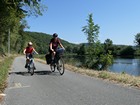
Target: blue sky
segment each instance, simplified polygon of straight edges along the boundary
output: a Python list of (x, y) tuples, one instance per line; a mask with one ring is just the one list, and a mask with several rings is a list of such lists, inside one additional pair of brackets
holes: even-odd
[(134, 41), (136, 33), (140, 33), (140, 0), (44, 0), (42, 3), (48, 7), (47, 11), (43, 13), (43, 16), (26, 18), (27, 22), (30, 27), (30, 29), (25, 29), (29, 31), (41, 32), (49, 34), (58, 33), (59, 37), (69, 42), (74, 43), (82, 43), (87, 42), (87, 38), (85, 34), (81, 31), (83, 26), (87, 25), (87, 23), (86, 19), (88, 19), (88, 16), (91, 12), (93, 15), (93, 19), (94, 23), (99, 25), (100, 27), (99, 32), (99, 38), (98, 38), (102, 43), (108, 38), (112, 40), (113, 44), (124, 45), (135, 45)]

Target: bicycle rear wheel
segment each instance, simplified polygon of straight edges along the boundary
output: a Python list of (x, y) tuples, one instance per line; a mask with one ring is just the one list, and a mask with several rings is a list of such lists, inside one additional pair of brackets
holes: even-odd
[(59, 71), (60, 75), (63, 75), (65, 70), (64, 63), (63, 59), (61, 57), (58, 61), (57, 66), (57, 70)]

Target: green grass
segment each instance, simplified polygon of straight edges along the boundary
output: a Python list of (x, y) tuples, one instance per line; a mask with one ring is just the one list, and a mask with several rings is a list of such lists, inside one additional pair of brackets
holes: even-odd
[(11, 57), (7, 57), (2, 61), (0, 63), (0, 93), (3, 92), (3, 91), (7, 84), (6, 85), (6, 80), (8, 76), (8, 71), (9, 71), (14, 58), (12, 55)]

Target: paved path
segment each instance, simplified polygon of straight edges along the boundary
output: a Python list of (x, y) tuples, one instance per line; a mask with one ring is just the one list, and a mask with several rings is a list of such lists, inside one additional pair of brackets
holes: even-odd
[(71, 72), (66, 70), (67, 71), (63, 74), (65, 75), (60, 76), (58, 72), (52, 73), (51, 74), (49, 66), (44, 64), (38, 63), (36, 61), (36, 66), (37, 70), (33, 76), (29, 76), (31, 75), (26, 72), (28, 71), (24, 68), (25, 58), (23, 57), (18, 57), (14, 60), (11, 73), (9, 74), (8, 83), (9, 81), (8, 86), (5, 91), (6, 96), (4, 100), (1, 105), (140, 105), (140, 90), (135, 89), (133, 88), (121, 87), (123, 86), (113, 84), (97, 79)]

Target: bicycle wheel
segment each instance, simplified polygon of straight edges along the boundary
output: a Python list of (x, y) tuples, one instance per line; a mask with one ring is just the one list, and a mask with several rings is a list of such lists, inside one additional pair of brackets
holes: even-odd
[(62, 58), (61, 57), (58, 61), (57, 66), (57, 70), (59, 71), (60, 75), (63, 75), (65, 70), (64, 63)]
[(30, 64), (30, 74), (33, 75), (34, 73), (34, 68), (35, 70), (34, 63), (32, 61)]
[(30, 72), (30, 66), (28, 64), (27, 68), (29, 74)]

